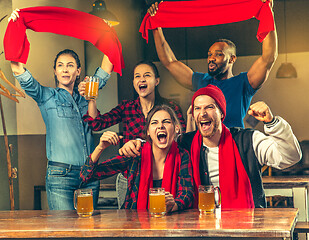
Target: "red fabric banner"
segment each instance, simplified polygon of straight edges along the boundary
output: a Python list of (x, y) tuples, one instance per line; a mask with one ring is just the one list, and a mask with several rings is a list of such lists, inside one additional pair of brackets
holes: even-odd
[[(249, 208), (254, 208), (254, 204), (251, 185), (249, 178), (243, 164), (236, 144), (229, 130), (222, 123), (222, 132), (219, 144), (219, 186), (221, 190), (222, 204), (222, 209)], [(191, 147), (191, 156), (193, 168), (193, 174), (195, 186), (195, 192), (196, 196), (194, 205), (197, 206), (198, 202), (198, 186), (201, 184), (199, 164), (200, 160), (200, 150), (203, 143), (202, 136), (198, 130), (193, 139)]]
[(159, 27), (166, 28), (191, 27), (195, 27), (215, 25), (237, 22), (247, 20), (254, 17), (260, 21), (257, 34), (257, 38), (261, 43), (269, 32), (275, 29), (272, 10), (268, 2), (263, 3), (261, 0), (194, 0), (190, 1), (168, 1), (160, 3), (156, 15), (152, 17), (147, 13), (143, 20), (139, 30), (148, 43), (148, 31)]
[(107, 55), (114, 66), (114, 71), (121, 75), (124, 67), (124, 62), (122, 54), (122, 48), (114, 29), (109, 26), (104, 20), (96, 16), (83, 12), (67, 8), (57, 7), (32, 7), (30, 8), (25, 8), (20, 10), (19, 14), (20, 16), (16, 22), (10, 21), (7, 27), (4, 39), (4, 44), (5, 56), (7, 60), (25, 63), (26, 64), (30, 48), (30, 44), (27, 38), (26, 29), (30, 29), (36, 32), (47, 32), (69, 36), (90, 42), (103, 53)]

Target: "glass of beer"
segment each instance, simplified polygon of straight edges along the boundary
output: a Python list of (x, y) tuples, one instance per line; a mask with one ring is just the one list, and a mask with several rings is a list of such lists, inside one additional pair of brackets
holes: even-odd
[(81, 217), (88, 217), (92, 216), (94, 210), (93, 205), (93, 196), (92, 189), (79, 189), (74, 191), (74, 207), (77, 211), (77, 214)]
[[(198, 207), (201, 215), (202, 214), (213, 213), (216, 207), (219, 207), (221, 204), (221, 193), (219, 187), (216, 187), (216, 188), (212, 185), (200, 185), (199, 188), (199, 202)], [(215, 196), (216, 191), (218, 193), (217, 195), (218, 197)]]
[(149, 211), (152, 216), (157, 217), (161, 217), (166, 215), (165, 195), (165, 191), (164, 188), (150, 188), (149, 191)]
[(84, 81), (86, 82), (85, 93), (85, 99), (88, 100), (95, 100), (98, 96), (99, 82), (99, 78), (94, 76), (86, 76)]

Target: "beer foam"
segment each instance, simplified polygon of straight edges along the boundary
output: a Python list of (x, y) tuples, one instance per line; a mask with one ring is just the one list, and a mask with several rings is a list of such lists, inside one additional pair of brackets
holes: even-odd
[(163, 193), (151, 193), (148, 195), (155, 196), (166, 195)]

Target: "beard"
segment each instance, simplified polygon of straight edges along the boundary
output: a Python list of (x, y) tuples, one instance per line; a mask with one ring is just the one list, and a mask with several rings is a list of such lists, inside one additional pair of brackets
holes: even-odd
[(202, 130), (202, 127), (199, 120), (199, 123), (196, 125), (198, 126), (198, 130), (199, 130), (203, 138), (210, 138), (214, 136), (218, 130), (219, 126), (219, 124), (221, 120), (215, 119), (211, 119), (212, 123), (211, 121), (210, 129), (206, 132)]
[(208, 68), (208, 74), (213, 77), (214, 77), (220, 74), (221, 72), (222, 74), (222, 69), (218, 68), (217, 69), (213, 71), (214, 70), (209, 70)]
[[(223, 62), (218, 64), (213, 62), (214, 61), (210, 61), (208, 64), (208, 74), (213, 77), (223, 75), (226, 71), (227, 62)], [(216, 68), (212, 70), (210, 69), (209, 68), (209, 64), (211, 63), (216, 65)]]
[(223, 70), (223, 67), (222, 66), (220, 67), (219, 68), (217, 64), (217, 68), (214, 70), (210, 70), (208, 67), (208, 74), (213, 77), (218, 75), (222, 74)]

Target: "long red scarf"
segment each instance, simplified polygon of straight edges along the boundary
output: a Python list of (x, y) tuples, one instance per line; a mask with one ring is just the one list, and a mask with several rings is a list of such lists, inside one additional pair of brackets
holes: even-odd
[(191, 27), (207, 26), (237, 22), (247, 20), (253, 17), (260, 21), (259, 28), (258, 27), (257, 37), (260, 42), (266, 37), (269, 32), (275, 30), (273, 14), (268, 2), (264, 3), (260, 0), (194, 0), (190, 1), (168, 1), (160, 3), (159, 8), (155, 16), (151, 17), (148, 12), (144, 18), (139, 30), (148, 43), (148, 31), (159, 27), (166, 28)]
[[(219, 182), (221, 193), (222, 201), (221, 205), (223, 209), (234, 208), (254, 208), (254, 204), (251, 186), (248, 176), (244, 167), (236, 144), (229, 130), (222, 124), (222, 133), (219, 144)], [(201, 184), (199, 171), (200, 151), (202, 144), (202, 136), (198, 130), (193, 139), (191, 147), (191, 156), (193, 167), (193, 175), (196, 188), (195, 190), (196, 196), (198, 192), (197, 187)], [(195, 206), (197, 206), (197, 197), (196, 199)]]
[[(147, 142), (142, 148), (141, 157), (140, 181), (139, 185), (137, 205), (137, 209), (149, 209), (149, 190), (153, 185), (153, 156), (151, 144)], [(165, 162), (163, 175), (162, 186), (164, 189), (172, 194), (174, 198), (176, 198), (178, 177), (180, 169), (181, 162), (181, 158), (179, 152), (178, 146), (176, 142), (173, 142), (167, 155)]]
[(4, 44), (5, 56), (7, 60), (25, 63), (27, 62), (30, 46), (26, 33), (26, 29), (30, 29), (37, 32), (49, 32), (69, 36), (90, 42), (102, 52), (107, 55), (114, 66), (114, 71), (121, 75), (121, 71), (124, 67), (124, 62), (122, 54), (122, 48), (116, 33), (113, 28), (109, 27), (102, 19), (93, 15), (83, 12), (67, 8), (57, 7), (33, 7), (21, 9), (19, 13), (20, 17), (16, 22), (10, 21), (7, 27), (4, 39)]

